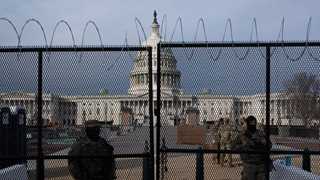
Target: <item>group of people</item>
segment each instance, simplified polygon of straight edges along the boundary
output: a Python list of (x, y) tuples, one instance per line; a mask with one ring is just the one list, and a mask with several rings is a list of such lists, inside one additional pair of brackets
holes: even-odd
[[(266, 137), (262, 128), (257, 128), (257, 120), (254, 116), (250, 116), (239, 121), (232, 122), (227, 118), (219, 120), (213, 131), (214, 135), (214, 142), (217, 146), (217, 150), (222, 150), (223, 153), (218, 153), (216, 159), (218, 164), (222, 166), (226, 166), (233, 167), (232, 158), (232, 153), (226, 153), (225, 150), (244, 151), (243, 153), (240, 153), (240, 158), (242, 162), (243, 166), (242, 175), (242, 180), (264, 180), (266, 176), (267, 172), (271, 170), (272, 161), (269, 158), (264, 152), (270, 150), (272, 145), (271, 141)], [(250, 151), (247, 154), (245, 151)], [(253, 153), (254, 151), (260, 153)]]
[[(106, 140), (100, 137), (100, 127), (99, 122), (95, 120), (85, 122), (85, 128), (86, 136), (81, 139), (71, 147), (69, 154), (70, 157), (68, 162), (70, 174), (77, 180), (110, 180), (115, 179), (115, 164), (112, 146), (108, 144)], [(217, 144), (218, 149), (224, 151), (221, 155), (218, 153), (217, 158), (217, 162), (224, 166), (224, 165), (233, 166), (232, 161), (232, 154), (224, 150), (249, 151), (266, 151), (271, 149), (271, 143), (262, 130), (257, 128), (257, 121), (254, 116), (250, 116), (237, 123), (231, 122), (229, 118), (219, 120), (218, 123), (214, 129), (215, 139), (215, 144)], [(240, 158), (243, 165), (241, 180), (264, 180), (268, 171), (272, 167), (269, 167), (269, 158), (263, 153), (250, 153), (240, 152)]]

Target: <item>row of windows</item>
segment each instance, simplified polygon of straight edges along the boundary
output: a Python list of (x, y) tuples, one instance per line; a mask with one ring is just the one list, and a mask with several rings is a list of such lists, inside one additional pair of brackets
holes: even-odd
[(64, 111), (59, 111), (60, 115), (76, 115), (77, 111), (76, 110), (70, 111), (62, 110)]
[[(163, 58), (160, 63), (161, 63), (161, 67), (171, 67), (176, 68), (174, 63), (171, 61), (170, 57), (167, 57), (167, 59)], [(143, 60), (139, 60), (137, 61), (136, 61), (135, 65), (138, 67), (146, 67), (148, 63), (146, 62), (148, 61)], [(158, 61), (154, 60), (153, 62), (153, 66), (156, 66), (156, 62)], [(154, 59), (156, 59), (156, 56), (154, 56)]]
[[(92, 103), (88, 103), (88, 106), (92, 106), (94, 104)], [(86, 106), (87, 102), (86, 104), (85, 102), (81, 105)], [(100, 106), (100, 103), (97, 103), (96, 106)], [(111, 103), (109, 104), (112, 106), (115, 104)], [(107, 105), (106, 103), (105, 105)]]
[[(12, 105), (10, 106), (19, 105), (27, 105), (25, 106), (32, 105), (30, 106), (35, 105), (36, 105), (36, 102), (32, 100), (2, 100), (1, 99), (0, 104)], [(43, 104), (43, 106), (49, 106), (50, 104), (50, 102), (48, 101), (44, 101)]]
[[(101, 111), (98, 107), (96, 110), (96, 115), (98, 115), (99, 116), (101, 112)], [(88, 109), (90, 110), (87, 110), (89, 115), (92, 115), (93, 113), (92, 109)], [(86, 115), (87, 114), (86, 110), (83, 110), (82, 113), (82, 115)]]
[(76, 120), (74, 119), (63, 119), (63, 125), (75, 125), (76, 124)]
[[(89, 106), (93, 105), (91, 104), (93, 103), (88, 103)], [(86, 106), (86, 103), (83, 103), (83, 106)], [(100, 106), (100, 104), (98, 103), (95, 105)]]
[[(180, 81), (180, 77), (177, 75), (162, 75), (161, 78), (161, 84), (168, 85), (174, 85), (178, 86)], [(148, 84), (149, 80), (149, 78), (147, 74), (144, 74), (140, 75), (133, 75), (131, 80), (133, 84)], [(157, 81), (157, 76), (155, 76), (153, 78), (155, 84)]]

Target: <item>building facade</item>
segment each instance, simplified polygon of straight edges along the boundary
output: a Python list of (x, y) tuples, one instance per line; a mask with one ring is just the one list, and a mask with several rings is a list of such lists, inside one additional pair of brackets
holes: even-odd
[[(82, 125), (86, 120), (95, 119), (110, 124), (121, 125), (121, 109), (128, 108), (132, 109), (133, 120), (143, 123), (148, 124), (149, 112), (149, 100), (147, 95), (138, 97), (134, 95), (112, 96), (57, 96), (50, 94), (43, 94), (43, 115), (44, 125), (53, 124), (63, 126)], [(199, 109), (200, 115), (199, 124), (203, 124), (207, 122), (217, 121), (221, 118), (230, 118), (235, 120), (250, 115), (255, 115), (260, 123), (265, 124), (266, 111), (265, 106), (265, 94), (259, 94), (250, 96), (231, 96), (209, 95), (202, 95), (194, 96), (188, 95), (166, 96), (162, 96), (161, 108), (160, 112), (163, 125), (174, 125), (176, 117), (184, 119), (186, 110), (191, 107)], [(19, 106), (25, 108), (27, 113), (27, 125), (36, 125), (37, 112), (36, 95), (33, 93), (11, 92), (13, 93), (0, 93), (0, 106)], [(290, 121), (290, 113), (287, 111), (292, 104), (284, 93), (271, 93), (270, 110), (270, 125), (302, 125), (303, 123), (299, 121)]]
[[(131, 72), (128, 72), (130, 81), (130, 86), (126, 95), (109, 95), (87, 96), (59, 96), (51, 94), (43, 94), (43, 117), (45, 125), (51, 124), (55, 124), (63, 126), (81, 125), (88, 120), (95, 119), (110, 124), (119, 125), (123, 124), (121, 120), (121, 114), (123, 109), (131, 109), (133, 122), (143, 124), (148, 124), (149, 118), (149, 94), (148, 85), (149, 81), (148, 70), (148, 58), (146, 52), (139, 52), (135, 59)], [(175, 125), (177, 120), (185, 117), (186, 110), (191, 107), (199, 109), (199, 124), (216, 121), (221, 118), (230, 118), (234, 120), (250, 115), (256, 116), (259, 122), (264, 124), (266, 115), (265, 100), (265, 94), (259, 94), (248, 96), (233, 96), (213, 95), (209, 93), (204, 95), (192, 95), (184, 94), (181, 88), (181, 73), (177, 68), (177, 62), (173, 54), (170, 50), (161, 51), (161, 108), (160, 112), (163, 125)], [(37, 111), (36, 101), (36, 97), (34, 93), (13, 92), (11, 93), (0, 93), (0, 105), (5, 106), (23, 106), (27, 111), (27, 123), (31, 125), (35, 123)], [(297, 121), (291, 122), (287, 110), (292, 104), (284, 93), (271, 93), (270, 123), (273, 125), (301, 125), (302, 122)], [(159, 31), (159, 26), (155, 12), (153, 22), (151, 26), (152, 32), (144, 45), (152, 47), (152, 63), (153, 103), (156, 103), (157, 77), (157, 45), (161, 39)]]
[[(50, 94), (43, 94), (43, 99), (42, 116), (44, 125), (54, 124), (59, 125), (71, 125), (76, 124), (77, 110), (77, 104), (76, 97), (71, 97), (67, 96), (63, 97)], [(18, 106), (22, 107), (26, 109), (26, 117), (28, 125), (36, 125), (37, 113), (37, 108), (36, 95), (35, 93), (15, 92), (9, 93), (0, 93), (0, 106)]]

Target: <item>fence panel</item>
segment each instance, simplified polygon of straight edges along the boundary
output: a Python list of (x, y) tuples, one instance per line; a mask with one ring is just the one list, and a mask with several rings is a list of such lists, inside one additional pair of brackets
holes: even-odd
[[(0, 157), (13, 157), (38, 156), (38, 134), (34, 127), (25, 126), (30, 121), (36, 121), (38, 104), (36, 100), (38, 75), (38, 54), (35, 52), (20, 52), (18, 49), (14, 52), (0, 52), (0, 100), (1, 112), (0, 137), (3, 138), (0, 142), (1, 152)], [(14, 111), (14, 109), (8, 109), (11, 107), (21, 107), (26, 109), (26, 115), (21, 120)], [(20, 163), (25, 163), (25, 160), (21, 159), (22, 160), (15, 160), (11, 161), (1, 160), (1, 168)], [(7, 111), (10, 115), (6, 119), (5, 114)]]
[[(265, 111), (266, 95), (266, 60), (261, 54), (265, 55), (265, 48), (259, 47), (200, 47), (192, 46), (184, 47), (184, 44), (178, 47), (169, 43), (161, 49), (161, 71), (164, 75), (161, 79), (161, 138), (166, 144), (166, 149), (197, 149), (200, 147), (206, 150), (231, 150), (231, 145), (230, 141), (242, 131), (243, 118), (252, 115), (256, 116), (260, 128), (263, 129), (262, 123), (265, 123), (266, 115)], [(204, 157), (204, 174), (205, 179), (221, 179), (228, 178), (235, 179), (240, 177), (240, 159), (238, 154), (226, 154), (206, 154)], [(184, 168), (182, 163), (176, 163), (174, 169)], [(168, 167), (168, 172), (160, 174), (170, 174), (171, 169)], [(217, 138), (219, 134), (225, 139), (222, 140)], [(223, 163), (222, 156), (226, 156), (224, 164)], [(222, 131), (224, 126), (229, 130)], [(194, 179), (194, 176), (190, 176), (189, 179)], [(229, 163), (228, 157), (232, 158)], [(193, 170), (197, 166), (192, 166)]]
[(308, 166), (312, 173), (319, 175), (317, 168), (317, 155), (305, 156), (302, 154), (306, 151), (319, 151), (319, 108), (320, 82), (319, 78), (320, 70), (320, 64), (317, 58), (318, 58), (319, 46), (296, 46), (290, 47), (286, 46), (272, 47), (271, 70), (271, 84), (270, 119), (270, 123), (277, 131), (270, 137), (278, 150), (300, 151), (302, 155), (292, 155), (288, 154), (279, 156), (276, 156), (291, 165), (302, 169), (304, 164)]
[[(161, 53), (157, 54), (161, 56), (161, 83), (161, 104), (160, 108), (161, 130), (160, 136), (161, 140), (159, 166), (162, 167), (165, 162), (169, 161), (166, 152), (181, 154), (188, 149), (194, 150), (200, 147), (204, 149), (204, 162), (205, 179), (219, 179), (230, 178), (223, 174), (218, 177), (218, 171), (228, 172), (240, 178), (241, 164), (239, 152), (225, 152), (234, 159), (232, 163), (228, 163), (230, 158), (219, 151), (233, 149), (229, 145), (227, 136), (239, 135), (246, 128), (241, 126), (245, 117), (252, 115), (256, 117), (258, 122), (258, 128), (271, 137), (265, 137), (271, 140), (273, 145), (271, 158), (275, 160), (280, 159), (288, 161), (294, 161), (293, 165), (297, 166), (299, 161), (305, 160), (304, 166), (309, 163), (311, 169), (315, 169), (312, 162), (316, 159), (308, 160), (301, 158), (305, 150), (311, 150), (310, 155), (318, 153), (318, 138), (319, 120), (318, 116), (320, 88), (319, 83), (319, 68), (318, 49), (319, 43), (309, 43), (283, 42), (280, 43), (161, 43)], [(219, 128), (219, 120), (221, 119), (229, 119), (233, 127), (225, 128)], [(160, 173), (162, 179), (166, 173), (170, 175), (170, 170)], [(230, 167), (219, 166), (225, 160)], [(212, 161), (208, 159), (206, 155), (211, 155)], [(210, 168), (206, 169), (211, 164), (216, 165)], [(226, 156), (224, 160), (217, 157)]]
[[(24, 158), (29, 159), (26, 163), (30, 179), (51, 179), (60, 178), (67, 179), (71, 178), (68, 168), (68, 153), (73, 144), (85, 137), (84, 123), (89, 120), (98, 120), (102, 126), (100, 136), (106, 140), (113, 146), (116, 159), (116, 174), (119, 178), (130, 177), (133, 173), (135, 177), (143, 177), (143, 171), (151, 171), (153, 159), (150, 155), (153, 140), (152, 115), (150, 116), (151, 107), (149, 90), (151, 86), (148, 80), (151, 69), (149, 65), (151, 49), (143, 47), (99, 47), (77, 48), (61, 47), (39, 48), (23, 48), (19, 49), (15, 48), (3, 48), (1, 55), (2, 62), (1, 69), (1, 105), (7, 107), (15, 105), (23, 107), (26, 111), (26, 125), (27, 129), (23, 140), (27, 143), (27, 154), (15, 155), (1, 154), (1, 158)], [(42, 127), (38, 129), (37, 102), (39, 90), (42, 98)], [(41, 153), (44, 159), (44, 173), (37, 164), (41, 164)], [(38, 136), (38, 132), (42, 133), (40, 145)], [(38, 68), (39, 56), (43, 65)], [(142, 163), (144, 159), (148, 160), (146, 166)], [(40, 78), (37, 77), (40, 69)], [(40, 146), (40, 157), (38, 152)], [(38, 163), (33, 159), (37, 159)]]

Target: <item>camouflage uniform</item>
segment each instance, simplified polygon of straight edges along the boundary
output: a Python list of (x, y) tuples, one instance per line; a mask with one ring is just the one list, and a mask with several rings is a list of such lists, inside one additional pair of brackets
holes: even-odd
[[(223, 124), (222, 125), (220, 121), (214, 128), (213, 131), (214, 142), (217, 146), (217, 150), (220, 150), (221, 148), (221, 136)], [(217, 153), (216, 158), (217, 163), (219, 164), (220, 162), (220, 153)]]
[(263, 123), (258, 123), (257, 125), (257, 129), (258, 129), (262, 131), (264, 131), (264, 127)]
[[(265, 180), (266, 170), (266, 156), (263, 154), (254, 154), (244, 153), (239, 155), (243, 163), (242, 178), (240, 179), (245, 180)], [(235, 150), (250, 151), (265, 151), (266, 149), (267, 142), (264, 134), (263, 131), (257, 129), (253, 134), (251, 134), (247, 132), (242, 132), (238, 137), (233, 147)], [(270, 144), (271, 146), (271, 142), (269, 142)]]
[[(234, 141), (235, 137), (236, 131), (235, 127), (231, 124), (230, 120), (228, 119), (229, 120), (225, 120), (225, 122), (222, 128), (221, 137), (221, 149), (224, 150), (231, 150), (233, 141)], [(226, 164), (231, 167), (232, 165), (232, 154), (228, 153), (229, 154), (223, 153), (222, 156), (222, 164), (220, 165), (224, 165), (224, 163), (228, 163)]]
[(242, 133), (244, 133), (246, 130), (246, 125), (245, 118), (241, 118), (239, 122), (239, 128), (238, 129), (240, 134), (239, 135)]
[(68, 164), (69, 170), (74, 179), (79, 180), (110, 180), (115, 179), (115, 163), (113, 157), (113, 150), (114, 150), (112, 146), (108, 144), (106, 140), (98, 136), (93, 140), (87, 137), (82, 138), (72, 146), (69, 152), (68, 156), (106, 156), (106, 158), (69, 158)]

